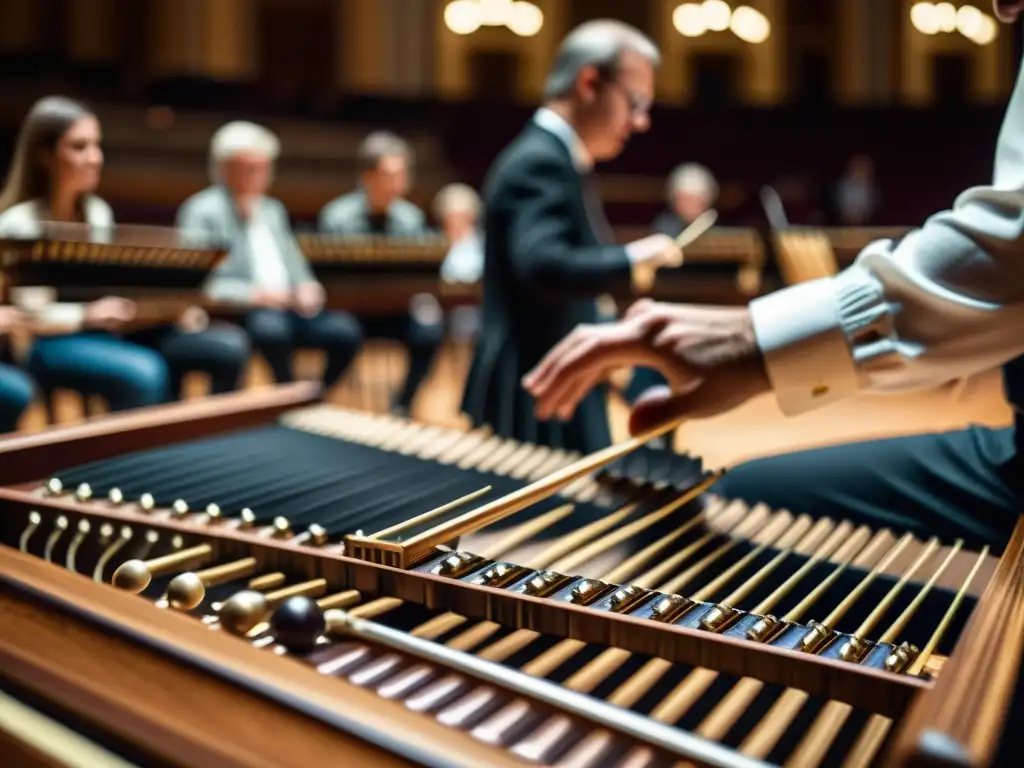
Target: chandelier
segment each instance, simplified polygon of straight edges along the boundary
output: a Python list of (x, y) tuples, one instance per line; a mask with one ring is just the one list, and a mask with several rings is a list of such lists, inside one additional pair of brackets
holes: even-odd
[(687, 2), (675, 7), (672, 16), (672, 23), (678, 33), (686, 37), (695, 38), (710, 32), (723, 32), (729, 30), (739, 39), (751, 44), (759, 44), (768, 39), (771, 32), (770, 22), (764, 14), (749, 6), (739, 6), (733, 10), (725, 0), (706, 0), (701, 3)]
[(464, 35), (472, 34), (482, 27), (487, 26), (497, 27), (504, 26), (518, 36), (527, 37), (536, 35), (543, 26), (544, 18), (541, 9), (533, 3), (522, 0), (454, 0), (445, 7), (444, 20), (448, 29), (455, 34)]
[(919, 2), (912, 7), (910, 13), (911, 23), (918, 32), (929, 36), (957, 32), (978, 45), (988, 45), (994, 41), (998, 33), (998, 26), (995, 19), (972, 5), (966, 5), (957, 9), (951, 2), (942, 2), (935, 4), (928, 2)]

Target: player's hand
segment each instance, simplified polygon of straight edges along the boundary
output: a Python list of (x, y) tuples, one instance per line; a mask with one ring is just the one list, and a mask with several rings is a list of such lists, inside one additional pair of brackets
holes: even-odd
[(639, 261), (655, 268), (674, 267), (682, 266), (683, 260), (683, 253), (681, 249), (675, 242), (673, 238), (663, 234), (654, 234), (630, 243), (627, 247), (630, 251), (634, 262)]
[(135, 318), (137, 311), (137, 306), (133, 301), (119, 297), (106, 297), (87, 304), (85, 314), (85, 324), (90, 327), (95, 327), (113, 331), (118, 329)]
[(319, 314), (325, 303), (326, 295), (323, 286), (317, 282), (309, 282), (297, 286), (294, 296), (296, 311), (301, 315), (308, 318)]
[(257, 307), (271, 309), (284, 309), (288, 308), (291, 302), (291, 294), (286, 291), (256, 290), (251, 295), (250, 300), (251, 304)]
[(624, 366), (643, 366), (659, 370), (669, 382), (669, 388), (657, 388), (644, 394), (635, 406), (630, 419), (630, 432), (637, 434), (669, 420), (685, 417), (704, 417), (732, 409), (753, 396), (771, 389), (757, 347), (747, 308), (724, 308), (661, 304), (645, 300), (632, 307), (624, 320), (614, 323), (580, 326), (561, 342), (523, 379), (523, 385), (536, 399), (536, 413), (539, 419), (568, 419), (585, 396), (615, 370)]
[(657, 270), (682, 266), (684, 253), (671, 237), (663, 234), (654, 234), (631, 243), (626, 246), (630, 256), (634, 289), (639, 292), (648, 292), (653, 285)]
[(25, 315), (19, 308), (12, 306), (0, 306), (0, 336), (9, 333), (25, 321)]
[(209, 316), (204, 308), (196, 306), (187, 307), (179, 318), (176, 326), (181, 330), (188, 333), (198, 333), (206, 330), (209, 326)]

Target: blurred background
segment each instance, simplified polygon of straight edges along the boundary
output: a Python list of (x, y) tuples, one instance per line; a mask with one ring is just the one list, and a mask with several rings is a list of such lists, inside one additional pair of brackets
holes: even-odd
[[(585, 20), (612, 16), (647, 31), (663, 50), (651, 131), (633, 139), (621, 158), (598, 169), (607, 216), (621, 238), (649, 232), (659, 217), (674, 216), (682, 198), (673, 198), (674, 170), (685, 164), (701, 164), (700, 207), (715, 206), (722, 226), (746, 228), (769, 242), (770, 227), (759, 191), (771, 184), (791, 225), (854, 228), (851, 245), (833, 232), (825, 258), (780, 277), (785, 283), (827, 274), (853, 258), (876, 227), (911, 227), (950, 205), (962, 189), (991, 180), (995, 142), (1021, 56), (1017, 29), (995, 25), (988, 0), (929, 3), (905, 0), (402, 0), (0, 0), (0, 157), (6, 170), (19, 125), (34, 99), (56, 93), (87, 101), (102, 121), (106, 162), (99, 191), (121, 223), (172, 225), (180, 203), (208, 185), (208, 148), (213, 131), (230, 119), (254, 120), (276, 131), (283, 146), (271, 194), (285, 203), (297, 232), (310, 232), (323, 205), (358, 185), (357, 148), (370, 131), (392, 130), (408, 141), (415, 155), (409, 199), (433, 218), (432, 199), (443, 186), (460, 181), (479, 189), (490, 163), (523, 126), (539, 103), (545, 75), (562, 36)], [(716, 421), (687, 425), (681, 440), (713, 463), (827, 441), (963, 426), (967, 422), (1006, 423), (1009, 417), (996, 373), (955, 392), (847, 403), (796, 421), (784, 419), (769, 397)], [(398, 342), (374, 340), (366, 346), (337, 398), (364, 408), (385, 410), (406, 374), (406, 348)], [(456, 423), (470, 349), (448, 343), (414, 402), (413, 417), (437, 423)], [(769, 248), (764, 277), (747, 286), (728, 264), (724, 283), (741, 303), (779, 284), (776, 254)], [(722, 301), (693, 293), (699, 272), (684, 266), (675, 300)], [(78, 420), (84, 412), (75, 404), (57, 408), (57, 421)], [(260, 364), (250, 370), (248, 386), (270, 381)], [(24, 425), (33, 431), (48, 423), (40, 407)], [(623, 406), (612, 402), (619, 434), (625, 421)], [(352, 286), (370, 302), (383, 301), (377, 292)]]
[(988, 0), (936, 4), (894, 0), (710, 0), (700, 3), (675, 0), (47, 0), (0, 0), (0, 56), (4, 99), (0, 103), (0, 154), (6, 167), (19, 121), (34, 98), (57, 92), (87, 100), (103, 121), (107, 159), (100, 194), (113, 206), (118, 220), (169, 225), (180, 202), (207, 184), (205, 153), (214, 128), (229, 118), (259, 120), (279, 133), (284, 147), (274, 190), (301, 229), (326, 202), (355, 183), (354, 149), (369, 130), (388, 127), (411, 140), (417, 154), (412, 199), (426, 209), (438, 187), (455, 180), (478, 186), (495, 154), (518, 132), (536, 104), (553, 51), (567, 30), (587, 19), (614, 16), (650, 33), (664, 51), (651, 132), (634, 140), (620, 160), (600, 169), (607, 212), (614, 225), (647, 225), (665, 206), (666, 176), (681, 162), (707, 165), (720, 182), (719, 210), (724, 224), (755, 225), (764, 218), (756, 191), (765, 183), (776, 184), (792, 224), (843, 223), (844, 184), (862, 192), (857, 224), (908, 225), (949, 204), (958, 191), (990, 177), (995, 136), (1020, 57), (1014, 29), (994, 25)]

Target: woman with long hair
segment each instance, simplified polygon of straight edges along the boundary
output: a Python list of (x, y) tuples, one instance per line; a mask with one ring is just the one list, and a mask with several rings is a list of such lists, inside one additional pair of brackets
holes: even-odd
[[(37, 337), (24, 364), (46, 394), (59, 387), (104, 397), (113, 411), (161, 403), (180, 395), (180, 381), (186, 372), (199, 369), (210, 374), (214, 393), (233, 390), (249, 357), (249, 343), (241, 330), (226, 326), (188, 333), (170, 326), (150, 329), (127, 339), (117, 333), (135, 315), (135, 303), (119, 297), (109, 297), (86, 304), (53, 304), (45, 309), (45, 321), (68, 332)], [(103, 164), (101, 125), (95, 114), (80, 102), (54, 95), (37, 101), (23, 123), (5, 188), (0, 195), (0, 237), (37, 237), (45, 227), (60, 223), (79, 224), (101, 232), (114, 227), (114, 217), (109, 205), (96, 195)]]

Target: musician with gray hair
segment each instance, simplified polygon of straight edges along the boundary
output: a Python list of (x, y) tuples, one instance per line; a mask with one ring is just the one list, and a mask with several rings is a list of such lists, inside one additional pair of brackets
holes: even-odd
[[(404, 139), (389, 131), (375, 131), (364, 138), (356, 152), (358, 188), (329, 202), (319, 213), (319, 231), (325, 234), (343, 236), (423, 237), (429, 234), (424, 212), (405, 197), (409, 191), (413, 150)], [(359, 321), (366, 338), (397, 341), (408, 349), (409, 362), (404, 381), (390, 404), (392, 413), (405, 416), (411, 410), (415, 397), (430, 371), (437, 351), (444, 339), (443, 316), (436, 301), (421, 295), (413, 298), (406, 311), (377, 315), (360, 315)]]
[(543, 106), (493, 165), (484, 186), (484, 252), (482, 328), (464, 394), (463, 409), (475, 424), (488, 424), (501, 436), (588, 453), (610, 445), (605, 391), (592, 391), (571, 419), (555, 423), (535, 419), (532, 399), (519, 385), (519, 378), (578, 323), (599, 323), (597, 300), (603, 294), (623, 295), (648, 288), (657, 269), (681, 264), (681, 253), (671, 238), (658, 234), (624, 246), (616, 243), (602, 210), (593, 172), (594, 163), (613, 159), (622, 152), (631, 134), (648, 130), (654, 90), (654, 72), (661, 59), (657, 46), (639, 30), (618, 21), (596, 20), (577, 27), (563, 40), (546, 82)]
[(686, 163), (679, 166), (670, 174), (666, 187), (666, 196), (668, 209), (659, 215), (652, 224), (653, 231), (675, 238), (700, 216), (715, 206), (718, 197), (719, 187), (716, 179), (709, 169), (697, 163)]
[(252, 344), (264, 355), (278, 383), (293, 381), (292, 354), (297, 347), (321, 350), (328, 356), (321, 381), (327, 390), (339, 380), (363, 345), (359, 326), (349, 314), (324, 310), (325, 290), (314, 276), (294, 236), (287, 211), (279, 201), (267, 196), (281, 144), (270, 130), (250, 122), (236, 121), (220, 127), (210, 143), (210, 174), (213, 185), (187, 199), (178, 210), (177, 225), (180, 230), (229, 247), (231, 251), (211, 277), (206, 289), (214, 299), (241, 304), (248, 309), (244, 323)]

